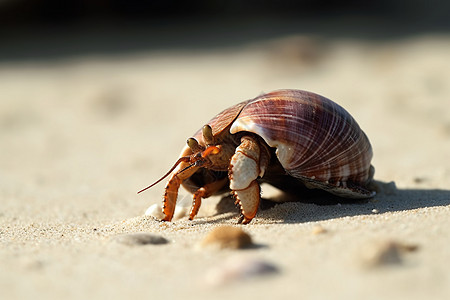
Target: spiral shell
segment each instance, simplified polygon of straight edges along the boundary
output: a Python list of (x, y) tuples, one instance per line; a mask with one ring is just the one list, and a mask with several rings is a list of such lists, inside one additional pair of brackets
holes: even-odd
[[(227, 131), (233, 135), (243, 132), (250, 132), (262, 138), (269, 147), (274, 148), (279, 162), (287, 174), (302, 181), (307, 187), (323, 189), (339, 196), (351, 198), (366, 198), (375, 195), (365, 187), (372, 179), (374, 170), (370, 163), (373, 155), (369, 140), (352, 116), (343, 108), (327, 98), (310, 92), (298, 90), (278, 90), (240, 103), (225, 110), (208, 122), (212, 129), (214, 137)], [(194, 136), (203, 144), (200, 132)]]

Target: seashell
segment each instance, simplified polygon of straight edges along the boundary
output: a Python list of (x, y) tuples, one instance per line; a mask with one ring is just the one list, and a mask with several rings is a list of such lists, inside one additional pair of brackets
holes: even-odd
[(162, 178), (148, 188), (170, 175), (165, 191), (163, 205), (164, 220), (168, 221), (172, 219), (178, 193), (178, 188), (182, 185), (193, 194), (194, 201), (190, 213), (190, 219), (194, 218), (201, 204), (202, 199), (231, 190), (241, 210), (241, 222), (245, 224), (251, 221), (256, 214), (260, 200), (260, 183), (265, 182), (287, 192), (298, 193), (303, 186), (312, 189), (321, 189), (341, 197), (358, 199), (369, 198), (376, 194), (368, 188), (373, 179), (374, 169), (370, 162), (373, 155), (371, 145), (367, 137), (353, 118), (346, 110), (334, 102), (320, 95), (300, 90), (278, 90), (235, 105), (221, 112), (190, 138), (173, 168)]

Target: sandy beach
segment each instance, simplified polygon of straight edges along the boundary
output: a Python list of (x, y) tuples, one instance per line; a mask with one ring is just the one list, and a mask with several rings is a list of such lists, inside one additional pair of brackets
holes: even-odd
[[(1, 60), (0, 68), (0, 299), (218, 299), (243, 298), (276, 299), (450, 299), (450, 37), (446, 35), (419, 34), (402, 38), (380, 41), (346, 38), (327, 39), (314, 35), (287, 35), (224, 47), (193, 49), (149, 50), (107, 55), (90, 54), (60, 58), (18, 61)], [(366, 201), (323, 205), (290, 201), (261, 211), (249, 225), (237, 225), (238, 212), (229, 199), (213, 197), (204, 201), (198, 217), (190, 222), (185, 215), (171, 222), (162, 222), (145, 214), (147, 208), (162, 201), (164, 182), (141, 194), (135, 193), (159, 178), (173, 165), (187, 139), (218, 112), (241, 101), (281, 88), (303, 89), (323, 95), (337, 102), (350, 112), (370, 139), (374, 152), (375, 178), (383, 188), (375, 198)], [(212, 229), (225, 225), (238, 227), (250, 235), (254, 245), (248, 249), (212, 249), (200, 245)], [(164, 244), (143, 244), (132, 239), (135, 232), (165, 238)], [(180, 209), (191, 206), (191, 196), (185, 191), (179, 197)], [(263, 186), (263, 196), (269, 198), (278, 191)]]

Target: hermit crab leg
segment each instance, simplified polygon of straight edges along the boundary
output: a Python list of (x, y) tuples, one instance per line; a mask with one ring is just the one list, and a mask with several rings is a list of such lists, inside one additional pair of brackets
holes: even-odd
[(207, 184), (200, 188), (194, 193), (192, 205), (189, 217), (190, 221), (191, 219), (192, 221), (197, 214), (200, 208), (202, 200), (202, 198), (207, 198), (213, 194), (221, 189), (227, 183), (227, 179), (226, 177), (222, 179), (208, 184)]
[(181, 181), (177, 175), (178, 174), (172, 174), (165, 188), (164, 198), (163, 203), (163, 212), (165, 216), (162, 220), (163, 221), (171, 221), (173, 217), (175, 209), (178, 193), (179, 188), (181, 183)]
[[(248, 136), (241, 137), (241, 144), (236, 149), (235, 153), (232, 157), (230, 163), (229, 170), (230, 188), (236, 200), (236, 204), (239, 204), (243, 218), (241, 223), (245, 224), (249, 223), (255, 216), (260, 202), (260, 187), (256, 179), (264, 174), (260, 171), (266, 169), (267, 159), (261, 160), (261, 150), (257, 140)], [(261, 161), (264, 165), (261, 166)]]
[(178, 195), (178, 191), (182, 182), (194, 174), (199, 168), (193, 165), (185, 163), (181, 163), (172, 173), (165, 188), (163, 203), (163, 212), (165, 216), (161, 221), (171, 221), (173, 217), (177, 200)]

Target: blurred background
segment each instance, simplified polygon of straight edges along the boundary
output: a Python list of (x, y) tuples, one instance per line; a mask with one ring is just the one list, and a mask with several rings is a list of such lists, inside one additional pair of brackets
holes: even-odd
[(448, 142), (450, 135), (449, 99), (450, 95), (450, 4), (439, 0), (383, 1), (227, 1), (21, 0), (0, 0), (0, 187), (4, 209), (11, 215), (32, 214), (36, 217), (69, 219), (81, 215), (108, 218), (140, 215), (151, 202), (161, 201), (162, 184), (138, 197), (134, 193), (160, 177), (175, 161), (186, 139), (219, 111), (238, 102), (275, 89), (286, 88), (304, 89), (321, 94), (338, 102), (354, 116), (371, 140), (375, 154), (376, 178), (386, 181), (395, 180), (399, 186), (438, 187), (450, 178)]
[(23, 59), (53, 59), (77, 55), (98, 54), (104, 55), (140, 51), (178, 49), (198, 49), (237, 46), (290, 34), (316, 34), (328, 39), (333, 38), (391, 39), (425, 33), (447, 33), (449, 26), (449, 16), (450, 4), (439, 0), (413, 0), (409, 1), (397, 0), (391, 1), (385, 0), (367, 3), (359, 1), (310, 0), (298, 1), (285, 0), (241, 1), (181, 1), (95, 0), (91, 1), (79, 0), (58, 1), (54, 0), (0, 0), (0, 22), (2, 37), (0, 60)]
[[(448, 215), (450, 168), (450, 1), (428, 0), (333, 1), (329, 0), (270, 1), (206, 0), (198, 1), (76, 0), (0, 0), (0, 245), (0, 266), (9, 272), (0, 272), (0, 289), (7, 299), (37, 299), (103, 298), (166, 297), (174, 294), (198, 298), (199, 291), (212, 296), (221, 291), (229, 297), (259, 294), (263, 297), (285, 291), (306, 297), (325, 293), (323, 298), (344, 298), (389, 299), (437, 299), (448, 293), (448, 271), (442, 261), (448, 261)], [(246, 228), (260, 245), (244, 253), (250, 257), (266, 256), (283, 267), (273, 281), (245, 281), (228, 289), (205, 289), (204, 282), (210, 267), (226, 264), (229, 251), (212, 254), (194, 250), (194, 243), (215, 224), (236, 223), (234, 218), (216, 216), (213, 222), (201, 216), (215, 214), (214, 198), (203, 201), (198, 220), (191, 222), (157, 223), (143, 217), (147, 208), (162, 201), (164, 182), (137, 196), (138, 191), (161, 177), (175, 162), (187, 139), (218, 112), (241, 101), (281, 88), (301, 89), (318, 93), (337, 102), (350, 112), (370, 139), (374, 152), (375, 178), (383, 182), (396, 181), (397, 194), (381, 193), (368, 203), (333, 206), (303, 205), (299, 211), (289, 211), (293, 206), (286, 204), (287, 223), (272, 217), (270, 211)], [(390, 238), (419, 246), (417, 253), (407, 254), (406, 263), (369, 272), (352, 267), (356, 262), (352, 251), (372, 237)], [(167, 246), (124, 247), (107, 243), (106, 238), (122, 232), (158, 230), (160, 234), (174, 242)], [(191, 196), (184, 193), (178, 198), (182, 205), (190, 206)], [(310, 234), (315, 224), (323, 225), (325, 235)], [(288, 219), (298, 213), (301, 219)]]

